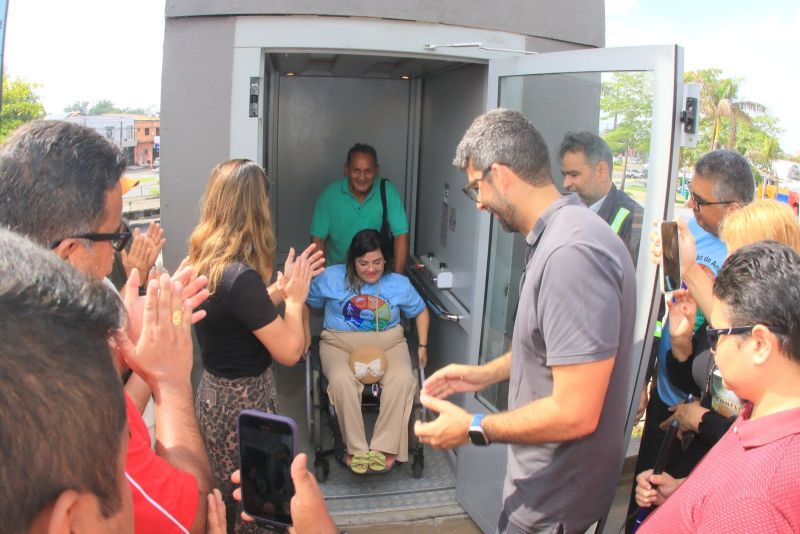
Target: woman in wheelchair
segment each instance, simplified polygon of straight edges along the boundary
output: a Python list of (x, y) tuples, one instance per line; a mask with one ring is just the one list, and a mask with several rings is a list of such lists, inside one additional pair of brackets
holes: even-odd
[[(320, 361), (323, 373), (329, 384), (327, 392), (335, 410), (346, 448), (345, 462), (355, 474), (389, 471), (396, 461), (405, 463), (408, 459), (408, 425), (418, 384), (412, 371), (411, 358), (400, 320), (400, 312), (415, 319), (419, 344), (419, 365), (424, 366), (427, 360), (427, 343), (430, 318), (424, 302), (406, 277), (387, 270), (379, 234), (376, 230), (368, 229), (356, 233), (349, 247), (346, 264), (327, 267), (325, 272), (313, 280), (306, 304), (315, 308), (324, 308), (324, 328), (320, 336)], [(361, 409), (361, 395), (365, 384), (379, 381), (383, 388), (380, 399), (380, 409), (371, 441), (368, 447)]]

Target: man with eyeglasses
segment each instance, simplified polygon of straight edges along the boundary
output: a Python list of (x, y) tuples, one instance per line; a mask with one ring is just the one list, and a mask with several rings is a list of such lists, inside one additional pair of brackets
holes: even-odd
[[(720, 225), (726, 214), (751, 202), (755, 193), (755, 184), (749, 163), (739, 153), (729, 150), (717, 150), (705, 154), (696, 162), (687, 205), (692, 209), (694, 218), (687, 221), (677, 220), (680, 233), (691, 233), (696, 245), (693, 255), (681, 251), (681, 274), (684, 282), (691, 291), (703, 279), (714, 279), (727, 254), (726, 246), (718, 237)], [(661, 331), (669, 333), (669, 323), (665, 320), (657, 334), (658, 342), (654, 343), (655, 361), (654, 378), (646, 408), (645, 425), (641, 439), (635, 474), (652, 468), (665, 434), (660, 425), (673, 414), (668, 409), (683, 402), (691, 392), (679, 387), (669, 379), (668, 364), (673, 356), (669, 334), (661, 336)], [(693, 463), (682, 461), (682, 447), (673, 447), (666, 468), (679, 476), (686, 476)], [(635, 493), (636, 485), (634, 481), (631, 490), (627, 522), (628, 532), (632, 528), (636, 513)], [(705, 323), (705, 318), (698, 307), (694, 325), (695, 332)], [(691, 368), (694, 352), (682, 364)]]
[(578, 193), (583, 203), (605, 220), (626, 245), (636, 266), (641, 238), (643, 208), (623, 191), (618, 190), (612, 180), (613, 168), (613, 158), (610, 148), (602, 138), (590, 132), (568, 132), (564, 137), (558, 151), (561, 162), (564, 189), (568, 191)]
[[(449, 365), (430, 376), (423, 386), (420, 402), (440, 416), (432, 422), (416, 422), (415, 431), (423, 442), (437, 448), (453, 448), (471, 442), (482, 447), (492, 442), (509, 443), (507, 470), (503, 493), (497, 504), (503, 506), (497, 530), (501, 533), (554, 532), (584, 532), (593, 527), (610, 507), (623, 459), (625, 416), (631, 396), (632, 350), (636, 295), (634, 267), (625, 245), (604, 222), (583, 205), (576, 194), (561, 195), (551, 177), (548, 147), (535, 127), (519, 112), (497, 109), (475, 119), (458, 146), (453, 164), (467, 174), (465, 193), (475, 200), (478, 209), (490, 212), (505, 230), (522, 234), (526, 241), (526, 264), (510, 351), (483, 365)], [(472, 392), (509, 379), (508, 410), (489, 414), (471, 414), (444, 399), (455, 393)]]
[[(49, 249), (87, 276), (102, 279), (111, 271), (114, 251), (122, 250), (131, 233), (122, 229), (122, 198), (120, 180), (126, 161), (119, 150), (92, 129), (62, 121), (34, 121), (16, 129), (0, 148), (0, 224), (14, 230)], [(126, 457), (126, 473), (133, 493), (136, 531), (140, 533), (206, 532), (206, 499), (212, 483), (207, 457), (194, 414), (194, 404), (190, 379), (192, 351), (164, 354), (153, 337), (139, 336), (142, 327), (141, 310), (134, 312), (131, 303), (137, 299), (138, 288), (126, 288), (126, 304), (129, 308), (127, 331), (134, 343), (140, 340), (134, 349), (123, 335), (115, 343), (118, 366), (123, 366), (121, 349), (135, 350), (137, 356), (148, 353), (148, 367), (140, 369), (142, 377), (155, 395), (157, 455), (150, 446), (150, 438), (140, 412), (127, 392), (125, 397), (131, 437)], [(204, 280), (172, 282), (165, 275), (161, 280), (160, 295), (176, 291), (190, 297), (187, 304), (193, 308), (208, 295), (207, 291), (197, 293)], [(172, 323), (177, 327), (184, 320), (181, 306), (173, 312)]]
[(746, 532), (788, 533), (800, 530), (800, 339), (800, 256), (786, 246), (773, 242), (760, 242), (740, 248), (726, 260), (714, 284), (711, 324), (707, 334), (725, 385), (738, 396), (749, 401), (730, 429), (686, 479), (676, 479), (667, 472), (656, 476), (649, 470), (637, 476), (636, 502), (642, 507), (659, 506), (637, 532), (643, 533)]

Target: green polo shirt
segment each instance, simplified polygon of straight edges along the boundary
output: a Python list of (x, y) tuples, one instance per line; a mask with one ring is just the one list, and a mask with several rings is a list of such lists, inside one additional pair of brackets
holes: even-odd
[[(380, 178), (376, 178), (370, 191), (362, 204), (350, 191), (347, 177), (329, 185), (322, 193), (317, 201), (311, 225), (311, 236), (326, 240), (326, 265), (345, 263), (348, 248), (355, 234), (364, 229), (370, 228), (380, 230), (382, 219), (382, 207), (380, 191)], [(391, 181), (387, 180), (386, 189), (388, 220), (392, 234), (396, 236), (408, 233), (408, 223), (403, 202), (396, 188)]]

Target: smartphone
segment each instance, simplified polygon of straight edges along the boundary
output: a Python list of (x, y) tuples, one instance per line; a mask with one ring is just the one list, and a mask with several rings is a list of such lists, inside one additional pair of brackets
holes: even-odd
[(296, 423), (290, 418), (252, 410), (243, 410), (238, 416), (238, 435), (240, 459), (241, 489), (243, 510), (262, 524), (281, 529), (291, 525), (290, 502), (295, 491), (291, 477), (291, 464), (297, 452), (297, 441), (298, 429)]
[(661, 222), (661, 239), (662, 243), (661, 284), (663, 293), (668, 293), (680, 289), (682, 283), (680, 263), (679, 240), (678, 228), (676, 222)]

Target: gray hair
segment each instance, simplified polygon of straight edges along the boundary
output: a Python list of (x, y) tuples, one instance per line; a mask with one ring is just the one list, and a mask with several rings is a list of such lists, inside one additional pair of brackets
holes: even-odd
[(558, 151), (559, 159), (563, 159), (564, 155), (568, 152), (582, 152), (587, 162), (594, 166), (601, 161), (605, 161), (609, 168), (610, 173), (613, 169), (613, 157), (610, 149), (606, 142), (599, 136), (587, 131), (582, 132), (567, 132), (564, 137)]
[(552, 183), (548, 149), (542, 136), (531, 123), (519, 112), (501, 108), (486, 113), (476, 118), (464, 135), (456, 150), (452, 164), (463, 171), (471, 164), (474, 169), (484, 171), (490, 168), (495, 163), (505, 165), (526, 182), (537, 186)]
[[(117, 466), (126, 419), (126, 408), (121, 381), (114, 365), (108, 339), (112, 332), (122, 326), (124, 312), (119, 297), (103, 283), (84, 276), (55, 254), (8, 230), (0, 228), (0, 388), (0, 448), (3, 460), (0, 464), (0, 511), (4, 532), (26, 532), (37, 514), (66, 489), (97, 496), (101, 515), (107, 518), (117, 513), (122, 504), (119, 496)], [(62, 429), (56, 442), (51, 439), (53, 429)]]
[(82, 233), (95, 231), (105, 216), (106, 193), (116, 186), (125, 168), (125, 160), (121, 151), (93, 129), (63, 121), (33, 121), (16, 129), (0, 148), (0, 223), (46, 246), (55, 241)]
[(695, 163), (695, 172), (700, 178), (714, 182), (713, 193), (719, 201), (730, 201), (745, 204), (752, 202), (755, 192), (755, 183), (750, 165), (745, 158), (735, 151), (727, 150), (717, 150), (705, 154)]

